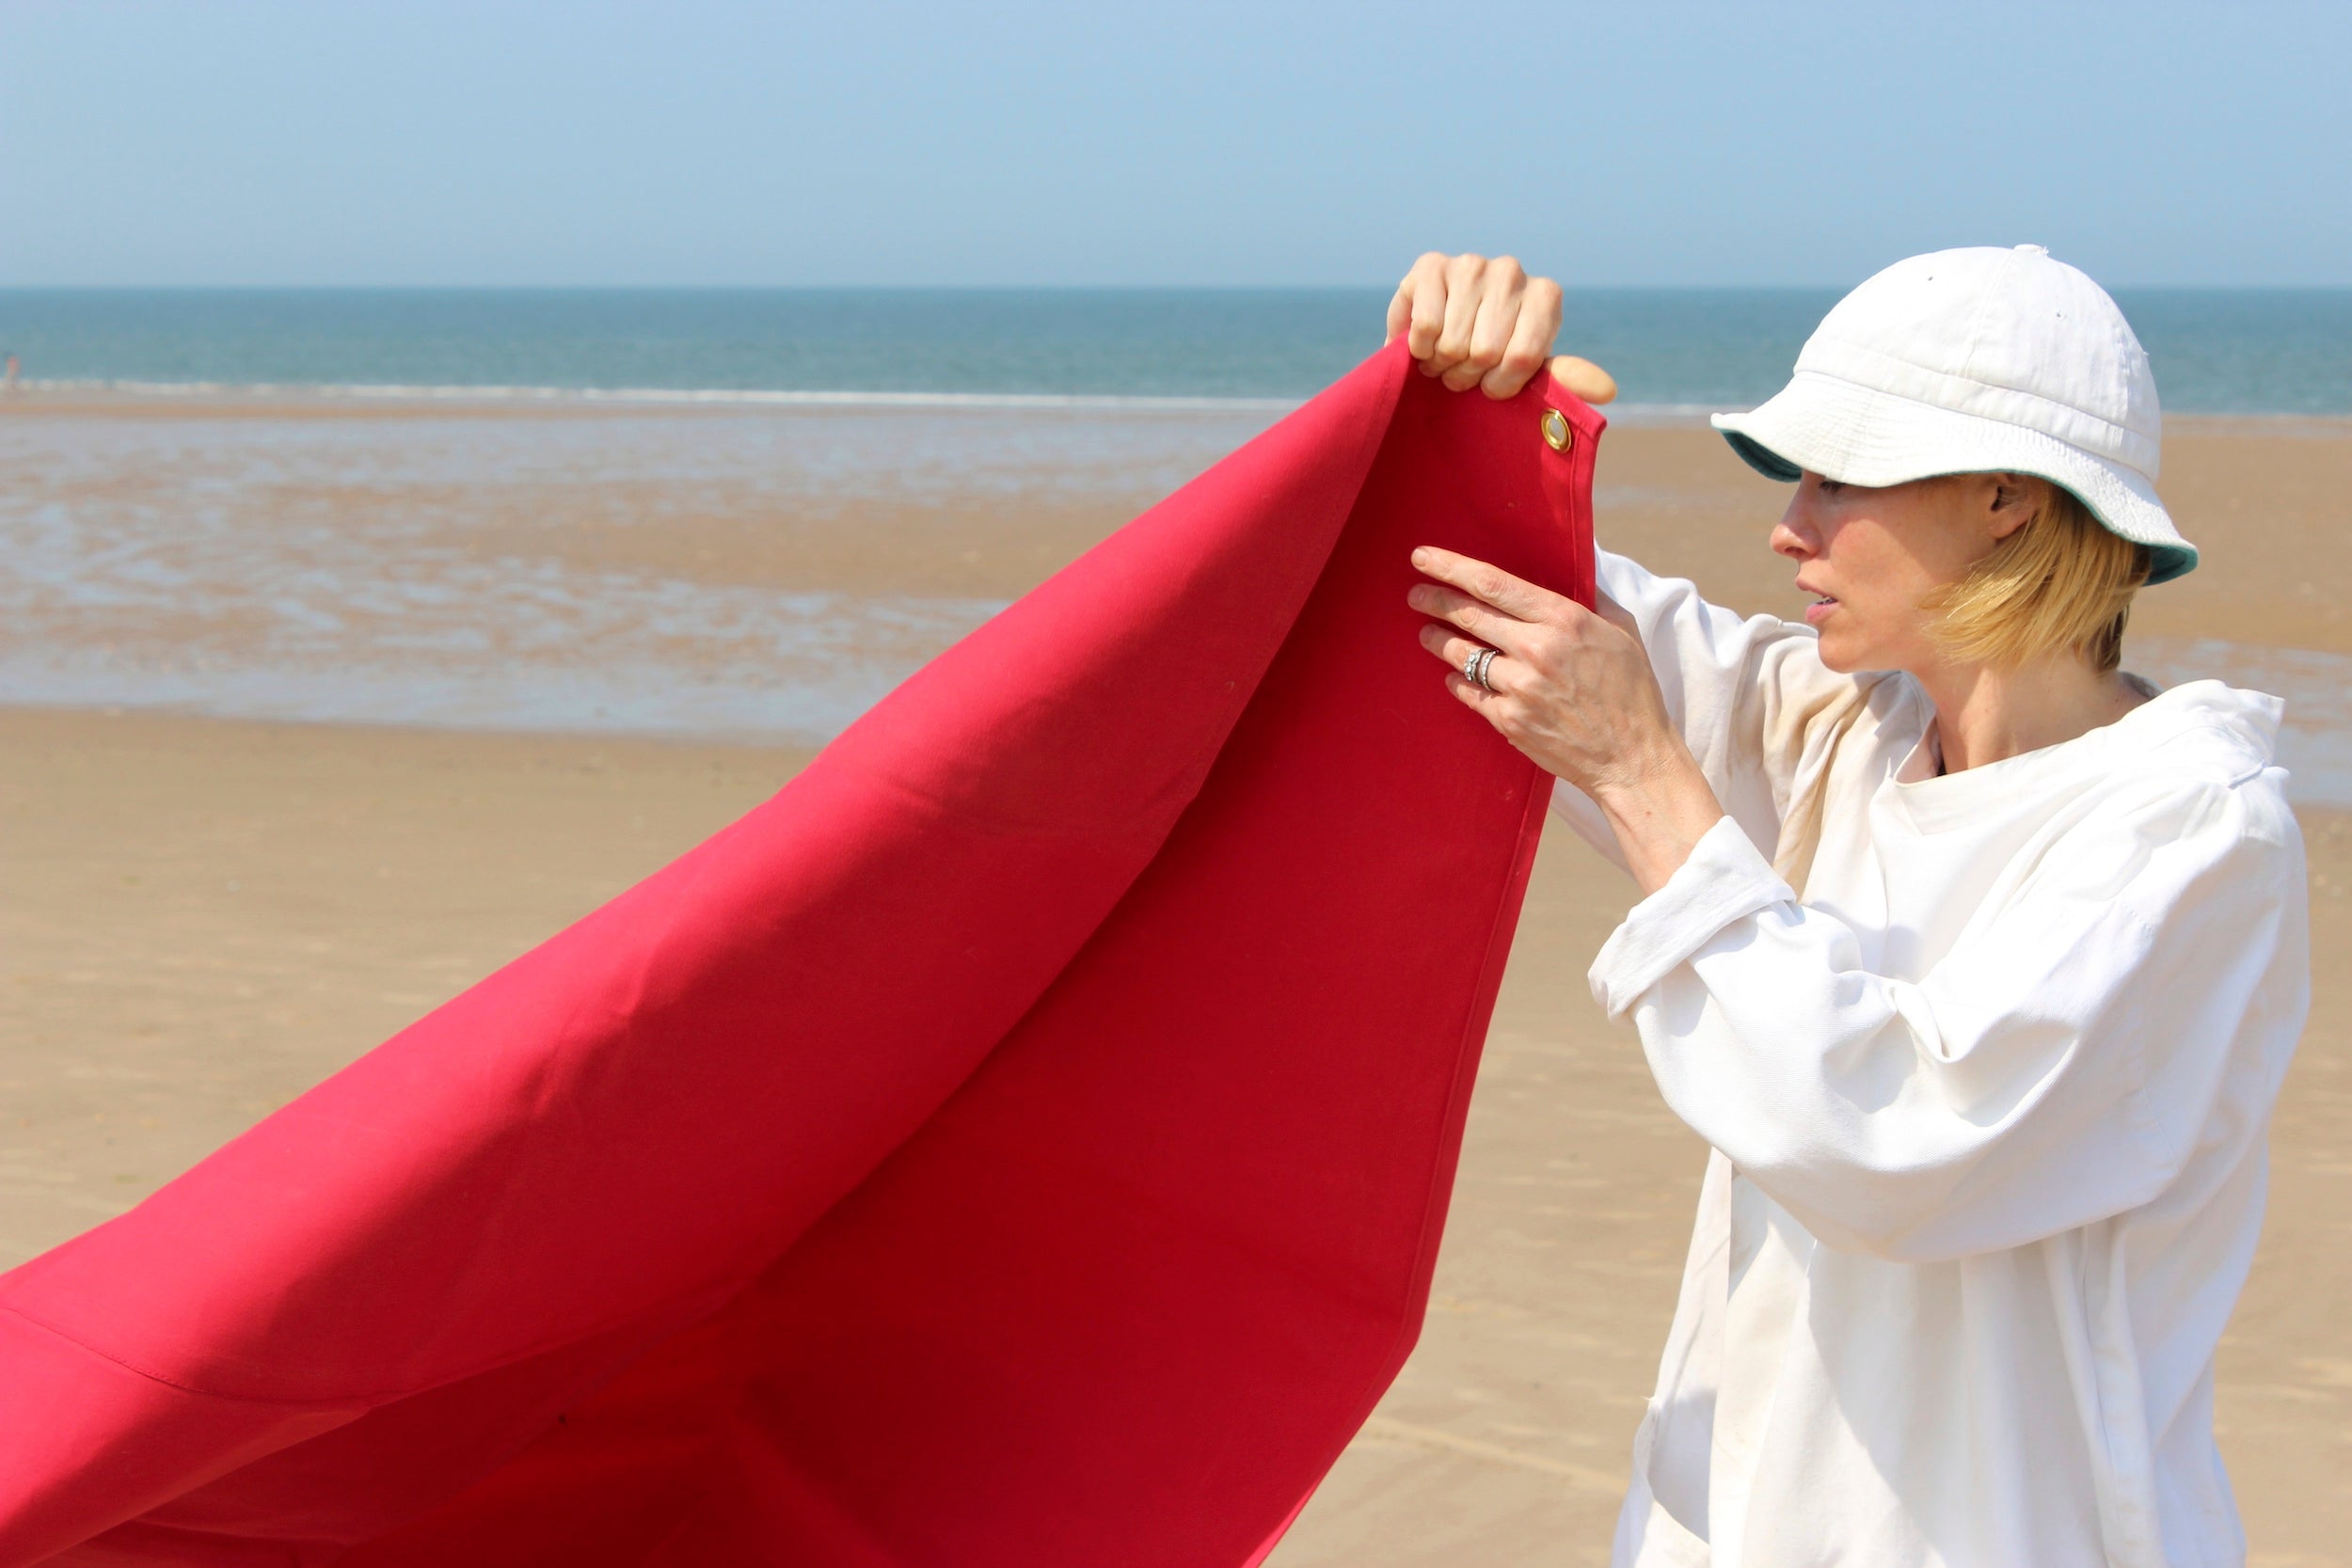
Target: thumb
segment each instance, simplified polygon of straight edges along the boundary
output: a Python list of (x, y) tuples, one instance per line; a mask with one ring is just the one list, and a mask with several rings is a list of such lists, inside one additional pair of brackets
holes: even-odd
[(1580, 356), (1562, 355), (1551, 359), (1549, 369), (1553, 380), (1565, 389), (1588, 404), (1597, 406), (1610, 403), (1617, 394), (1617, 386), (1613, 377), (1600, 367)]

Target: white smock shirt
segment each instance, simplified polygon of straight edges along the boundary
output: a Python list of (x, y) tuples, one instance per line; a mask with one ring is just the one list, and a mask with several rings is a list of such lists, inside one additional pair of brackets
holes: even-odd
[[(2063, 744), (1941, 777), (1928, 698), (1908, 675), (1829, 673), (1806, 626), (1735, 616), (1604, 551), (1599, 585), (1636, 617), (1673, 716), (1728, 813), (1661, 890), (1638, 903), (1595, 959), (1590, 983), (1612, 1017), (1631, 1016), (1664, 1100), (1711, 1148), (1692, 1248), (1615, 1543), (1618, 1568), (2217, 1568), (2244, 1561), (2245, 1543), (2212, 1428), (2214, 1354), (2254, 1253), (2266, 1188), (2266, 1120), (2308, 1008), (2305, 857), (2274, 756), (2279, 700), (2204, 680), (2162, 692), (2116, 722)], [(1588, 799), (1563, 784), (1555, 807), (1613, 859), (1615, 841)]]

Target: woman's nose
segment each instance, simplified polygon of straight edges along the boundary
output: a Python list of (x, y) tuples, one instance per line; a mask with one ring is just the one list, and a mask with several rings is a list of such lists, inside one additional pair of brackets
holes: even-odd
[(1805, 507), (1804, 487), (1801, 486), (1770, 533), (1770, 545), (1774, 552), (1796, 561), (1808, 560), (1818, 553), (1820, 538)]

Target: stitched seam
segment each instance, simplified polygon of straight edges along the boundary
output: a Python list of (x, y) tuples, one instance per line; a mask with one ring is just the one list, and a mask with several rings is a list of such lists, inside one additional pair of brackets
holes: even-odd
[[(1861, 345), (1833, 340), (1836, 353), (1896, 368), (1963, 389), (1976, 389), (2026, 400), (2036, 405), (2069, 415), (2111, 433), (2118, 440), (2138, 444), (2149, 440), (2127, 426), (2076, 405), (2025, 389), (1985, 381), (1963, 374), (1939, 370)], [(1860, 386), (1843, 373), (1815, 366), (1800, 365), (1794, 373), (1808, 373)], [(1889, 396), (1902, 397), (1905, 401), (1925, 403), (1925, 400), (1896, 392), (1884, 392)]]
[(93, 1355), (153, 1383), (201, 1398), (233, 1403), (287, 1407), (378, 1406), (465, 1381), (610, 1333), (685, 1302), (710, 1296), (714, 1312), (747, 1288), (756, 1275), (747, 1275), (706, 1291), (682, 1291), (670, 1295), (639, 1312), (596, 1323), (560, 1338), (537, 1342), (510, 1354), (476, 1363), (436, 1381), (386, 1389), (328, 1395), (277, 1397), (210, 1388), (151, 1369), (101, 1348), (16, 1304), (0, 1304), (1, 1309)]
[[(1834, 382), (1866, 397), (1904, 404), (1931, 412), (1946, 419), (1963, 420), (2005, 437), (2023, 438), (2052, 453), (2064, 452), (2097, 464), (2096, 473), (2105, 476), (2109, 467), (2123, 468), (2146, 480), (2146, 475), (2123, 459), (2096, 452), (2045, 433), (1978, 413), (1951, 408), (1903, 394), (1868, 388), (1826, 372), (1816, 370), (1797, 372)], [(2133, 499), (2140, 499), (2126, 486), (2126, 496)], [(2179, 547), (2169, 540), (2166, 547)]]
[[(1455, 1064), (1440, 1127), (1457, 1126), (1456, 1112), (1475, 1084), (1475, 1065), (1470, 1059), (1471, 1033), (1483, 1010), (1489, 1029), (1508, 949), (1497, 950), (1506, 913), (1522, 906), (1549, 805), (1549, 791), (1540, 785), (1541, 770), (1530, 763), (1526, 773), (1528, 792), (1514, 849), (1514, 861), (1524, 854), (1527, 873), (1508, 880), (1495, 901), (1486, 937), (1487, 955), (1479, 974), (1479, 997), (1465, 1014), (1456, 1037)], [(1417, 1282), (1424, 1291), (1429, 1280), (1419, 1277), (1422, 1269), (1434, 1270), (1433, 1227), (1438, 1227), (1441, 1179), (1450, 1193), (1453, 1173), (1458, 1170), (1460, 1143), (1454, 1139), (1453, 1171), (1430, 1171), (1415, 1248)], [(1554, 526), (1565, 525), (1573, 542), (1580, 518), (1589, 523), (1590, 480), (1599, 431), (1598, 419), (1581, 443), (1571, 467), (1571, 492), (1567, 499), (1567, 518), (1553, 518)], [(1419, 1323), (1403, 1323), (1392, 1338), (1387, 1363), (1401, 1365), (1418, 1336)], [(1386, 1384), (1369, 1382), (1359, 1402), (1368, 1409), (1375, 1404)], [(1597, 586), (1597, 562), (1586, 574), (1583, 561), (1571, 561), (1571, 573), (1588, 575)]]
[(340, 1399), (312, 1398), (282, 1399), (219, 1392), (162, 1373), (92, 1344), (55, 1323), (14, 1304), (0, 1304), (0, 1310), (99, 1359), (154, 1384), (200, 1398), (227, 1402), (290, 1408), (312, 1408), (367, 1402), (370, 1396), (349, 1396)]

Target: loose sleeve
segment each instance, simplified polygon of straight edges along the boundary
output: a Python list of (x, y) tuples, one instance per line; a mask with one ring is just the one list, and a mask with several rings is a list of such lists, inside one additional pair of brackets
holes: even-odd
[[(1597, 556), (1599, 589), (1632, 614), (1671, 718), (1724, 807), (1768, 857), (1773, 853), (1792, 801), (1826, 763), (1841, 726), (1858, 712), (1879, 677), (1851, 677), (1830, 671), (1821, 663), (1811, 628), (1768, 616), (1743, 617), (1704, 600), (1689, 580), (1657, 577), (1626, 557), (1600, 550)], [(1623, 863), (1606, 821), (1582, 793), (1563, 782), (1554, 791), (1554, 809), (1603, 853)]]
[(1734, 823), (1721, 823), (1666, 884), (1637, 906), (1594, 963), (1593, 991), (1613, 1015), (1632, 1014), (1663, 1098), (1703, 1137), (1830, 1246), (1916, 1262), (2013, 1247), (2141, 1206), (2162, 1192), (2187, 1159), (2231, 1071), (2264, 1070), (2245, 1044), (2274, 1011), (2300, 1006), (2294, 949), (2306, 939), (2300, 836), (2274, 784), (2176, 784), (2088, 810), (1982, 910), (1939, 964), (1915, 982), (1870, 972), (1854, 932), (1828, 912), (1798, 904)]

